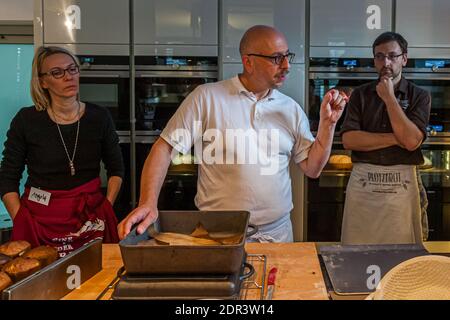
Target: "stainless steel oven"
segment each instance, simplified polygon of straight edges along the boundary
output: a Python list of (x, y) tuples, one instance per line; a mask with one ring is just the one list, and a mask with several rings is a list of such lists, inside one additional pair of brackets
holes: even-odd
[(130, 84), (129, 57), (123, 56), (79, 56), (81, 65), (80, 80), (80, 97), (82, 101), (86, 101), (106, 107), (110, 112), (115, 124), (116, 130), (130, 132)]
[[(197, 191), (197, 168), (195, 164), (180, 164), (172, 162), (162, 186), (159, 198), (158, 199), (158, 210), (195, 210), (197, 209), (194, 203), (194, 198)], [(136, 173), (137, 171), (136, 181), (137, 199), (139, 199), (140, 192), (141, 174), (145, 161), (153, 145), (159, 137), (148, 135), (146, 136), (136, 136)]]
[[(318, 128), (319, 120), (320, 105), (324, 95), (329, 90), (333, 88), (341, 88), (348, 91), (367, 82), (377, 79), (377, 74), (373, 64), (373, 60), (363, 58), (359, 59), (353, 58), (310, 58), (309, 81), (307, 99), (307, 110), (310, 121), (311, 130), (315, 132)], [(341, 118), (337, 126), (338, 129), (342, 123), (345, 113)]]
[[(310, 120), (311, 130), (317, 131), (319, 119), (320, 104), (325, 93), (329, 90), (336, 87), (351, 91), (353, 88), (378, 78), (372, 59), (362, 58), (311, 58), (310, 60), (308, 93), (307, 97), (308, 113)], [(436, 136), (446, 136), (450, 137), (450, 59), (409, 59), (407, 65), (403, 70), (404, 77), (430, 92), (432, 100), (429, 128), (430, 134)], [(339, 129), (345, 115), (344, 115), (338, 124), (337, 128)]]
[[(345, 202), (346, 188), (352, 168), (337, 168), (327, 165), (318, 179), (307, 179), (307, 241), (340, 241), (343, 212)], [(422, 147), (422, 151), (426, 162), (418, 168), (426, 191), (429, 204), (427, 211), (429, 227), (428, 241), (450, 241), (450, 141), (439, 137), (429, 137)], [(350, 151), (344, 149), (339, 138), (336, 138), (333, 147), (332, 154), (350, 155)]]
[[(136, 180), (137, 200), (139, 196), (141, 172), (145, 161), (152, 147), (169, 120), (189, 93), (193, 91), (198, 85), (217, 81), (218, 75), (217, 58), (213, 57), (136, 56), (135, 100), (136, 110), (136, 134), (135, 138), (136, 154)], [(192, 163), (180, 163), (172, 162), (160, 193), (158, 208), (162, 210), (195, 210), (194, 198), (197, 190), (197, 167)]]
[(191, 92), (199, 85), (217, 81), (218, 76), (217, 65), (217, 58), (205, 57), (150, 57), (136, 56), (136, 128), (137, 132), (145, 131), (141, 134), (156, 135), (160, 133), (186, 96)]
[[(419, 170), (428, 196), (429, 240), (450, 240), (450, 69), (449, 60), (443, 59), (409, 59), (403, 73), (406, 79), (411, 80), (431, 93), (432, 105), (427, 139), (422, 147), (426, 162)], [(347, 168), (333, 168), (327, 165), (318, 179), (312, 179), (306, 178), (307, 200), (307, 241), (340, 241), (341, 228), (346, 188), (351, 170)], [(337, 87), (349, 91), (360, 85), (378, 78), (372, 59), (346, 58), (311, 58), (310, 62), (309, 75), (309, 93), (307, 97), (307, 109), (312, 131), (317, 131), (319, 115), (320, 104), (324, 95), (329, 89)], [(350, 152), (343, 148), (339, 134), (334, 139), (332, 154), (344, 154), (350, 156)], [(344, 115), (338, 124), (338, 131), (345, 115)]]
[[(112, 116), (119, 137), (119, 141), (125, 167), (125, 174), (121, 190), (116, 200), (114, 207), (116, 214), (120, 220), (131, 211), (132, 206), (132, 202), (130, 190), (131, 184), (130, 168), (131, 158), (131, 132), (130, 109), (130, 83), (129, 60), (129, 56), (118, 56), (80, 55), (79, 58), (81, 66), (80, 77), (80, 100), (90, 102), (107, 108)], [(107, 182), (106, 173), (102, 166), (100, 174), (102, 181), (102, 187), (106, 192)]]
[(431, 108), (429, 128), (431, 136), (439, 136), (450, 137), (450, 59), (409, 59), (406, 68), (404, 68), (404, 73), (406, 78), (412, 80), (414, 83), (430, 92), (432, 104)]

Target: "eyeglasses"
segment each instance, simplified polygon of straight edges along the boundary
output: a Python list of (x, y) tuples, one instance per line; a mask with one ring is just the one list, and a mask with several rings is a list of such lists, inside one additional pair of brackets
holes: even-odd
[(257, 54), (246, 54), (249, 56), (253, 56), (265, 58), (271, 60), (273, 64), (278, 65), (282, 65), (285, 59), (288, 58), (289, 63), (292, 63), (295, 57), (295, 53), (289, 52), (285, 54), (280, 54), (272, 56)]
[(79, 66), (73, 65), (65, 69), (57, 68), (51, 70), (51, 71), (44, 73), (40, 73), (39, 76), (50, 75), (56, 79), (64, 78), (66, 71), (71, 75), (74, 75), (79, 73)]
[(386, 55), (382, 53), (378, 53), (374, 55), (374, 59), (380, 61), (384, 61), (386, 57), (388, 60), (393, 61), (398, 60), (396, 59), (404, 54), (405, 53), (395, 54), (390, 54)]

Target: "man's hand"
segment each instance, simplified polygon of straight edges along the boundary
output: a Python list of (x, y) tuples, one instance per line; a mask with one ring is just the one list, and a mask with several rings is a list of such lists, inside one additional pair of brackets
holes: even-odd
[(391, 99), (395, 99), (394, 86), (391, 78), (387, 76), (382, 76), (380, 79), (379, 83), (377, 84), (376, 89), (378, 96), (386, 103)]
[(158, 216), (158, 212), (157, 208), (152, 208), (145, 205), (141, 205), (132, 211), (118, 226), (118, 233), (121, 240), (126, 237), (129, 233), (131, 229), (136, 223), (140, 223), (137, 228), (137, 233), (141, 234), (156, 220)]
[(337, 123), (343, 112), (345, 106), (348, 101), (348, 98), (344, 92), (340, 92), (337, 90), (333, 89), (327, 92), (321, 104), (320, 117), (321, 120), (327, 121), (332, 124)]

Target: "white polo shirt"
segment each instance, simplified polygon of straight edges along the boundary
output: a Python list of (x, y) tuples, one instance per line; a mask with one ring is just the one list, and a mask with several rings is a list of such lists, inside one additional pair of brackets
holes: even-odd
[(306, 159), (314, 139), (310, 131), (308, 119), (300, 106), (291, 98), (273, 89), (266, 97), (258, 101), (254, 94), (245, 89), (237, 76), (231, 79), (199, 86), (184, 100), (161, 134), (162, 138), (178, 151), (184, 154), (190, 151), (193, 144), (195, 154), (199, 163), (198, 188), (195, 203), (200, 210), (246, 210), (251, 213), (250, 222), (257, 225), (272, 223), (290, 212), (293, 207), (289, 163), (291, 156), (296, 164)]

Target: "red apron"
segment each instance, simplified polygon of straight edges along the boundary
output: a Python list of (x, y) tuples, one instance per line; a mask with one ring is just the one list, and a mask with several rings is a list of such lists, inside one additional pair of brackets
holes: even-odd
[(117, 219), (110, 203), (102, 193), (100, 188), (101, 184), (100, 177), (71, 190), (45, 190), (51, 193), (50, 201), (48, 206), (28, 200), (30, 188), (26, 188), (21, 200), (21, 206), (13, 222), (12, 240), (27, 240), (33, 247), (41, 245), (49, 245), (54, 247), (58, 250), (60, 258), (96, 238), (103, 238), (104, 243), (115, 243), (119, 241), (117, 230)]

